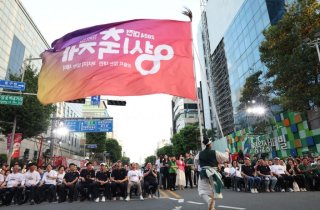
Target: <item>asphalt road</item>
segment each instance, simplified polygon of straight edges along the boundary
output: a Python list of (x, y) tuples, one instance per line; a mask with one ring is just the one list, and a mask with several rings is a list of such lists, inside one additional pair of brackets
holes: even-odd
[[(196, 189), (185, 189), (187, 190), (174, 192), (168, 191), (161, 191), (161, 197), (158, 199), (147, 199), (143, 201), (136, 200), (132, 200), (128, 202), (124, 201), (108, 201), (104, 203), (96, 203), (87, 201), (83, 202), (65, 203), (57, 204), (59, 203), (44, 203), (32, 206), (25, 204), (21, 206), (14, 205), (7, 207), (0, 207), (1, 209), (24, 210), (32, 210), (36, 209), (47, 210), (79, 210), (83, 209), (98, 210), (112, 209), (123, 210), (202, 210), (206, 210), (207, 206), (198, 195)], [(216, 201), (216, 210), (226, 210), (230, 209), (243, 210), (315, 210), (320, 210), (320, 192), (278, 193), (263, 193), (255, 194), (240, 192), (236, 192), (229, 190), (223, 190), (224, 199)]]

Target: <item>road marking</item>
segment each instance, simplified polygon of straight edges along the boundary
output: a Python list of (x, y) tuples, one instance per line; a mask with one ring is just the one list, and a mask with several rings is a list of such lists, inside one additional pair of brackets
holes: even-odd
[(177, 206), (173, 209), (171, 210), (179, 210), (183, 207), (181, 206)]
[(173, 198), (168, 198), (168, 199), (176, 201), (180, 200), (179, 199)]
[(160, 189), (160, 194), (164, 195), (163, 196), (163, 197), (168, 198), (169, 198), (169, 196), (165, 191), (161, 190)]
[(236, 207), (226, 206), (219, 205), (219, 206), (216, 207), (231, 209), (244, 210), (247, 208)]
[(182, 197), (176, 193), (172, 191), (168, 190), (169, 191), (165, 191), (172, 195), (176, 198), (180, 199)]
[(187, 203), (199, 205), (203, 205), (205, 203), (195, 202), (191, 201), (187, 201)]

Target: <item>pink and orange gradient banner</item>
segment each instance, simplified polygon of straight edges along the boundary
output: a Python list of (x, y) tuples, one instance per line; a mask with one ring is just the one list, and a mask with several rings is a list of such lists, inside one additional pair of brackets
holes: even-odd
[(162, 20), (140, 19), (95, 26), (74, 31), (53, 42), (52, 49), (46, 51), (41, 54), (43, 62), (38, 82), (38, 99), (43, 104), (48, 104), (96, 95), (133, 96), (163, 93), (196, 100), (195, 81), (193, 67), (191, 23), (187, 22), (170, 20)]

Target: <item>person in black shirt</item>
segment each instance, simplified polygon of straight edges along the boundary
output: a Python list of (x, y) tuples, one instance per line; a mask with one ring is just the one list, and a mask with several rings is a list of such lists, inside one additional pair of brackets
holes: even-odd
[(157, 181), (157, 171), (153, 169), (152, 164), (150, 163), (148, 163), (145, 170), (144, 171), (144, 184), (145, 192), (150, 196), (148, 197), (153, 198), (155, 193), (157, 189), (158, 184)]
[(101, 200), (103, 202), (105, 202), (106, 198), (110, 198), (111, 183), (110, 182), (110, 173), (106, 168), (105, 164), (101, 162), (100, 167), (100, 172), (99, 170), (96, 174), (96, 178), (95, 191), (94, 189), (96, 199), (95, 202), (99, 202), (99, 190), (102, 189), (103, 189), (103, 196)]
[(79, 177), (79, 173), (76, 170), (76, 166), (74, 163), (70, 163), (69, 166), (69, 172), (66, 173), (63, 179), (63, 183), (60, 188), (59, 193), (58, 191), (59, 201), (57, 202), (64, 202), (66, 199), (66, 189), (68, 189), (68, 196), (69, 202), (73, 202), (74, 196), (75, 187)]
[(116, 200), (117, 193), (117, 189), (121, 190), (120, 191), (120, 200), (122, 200), (124, 199), (126, 195), (127, 183), (127, 171), (122, 167), (122, 163), (120, 162), (119, 161), (116, 165), (116, 168), (112, 171), (110, 181), (111, 179), (111, 187), (113, 200)]
[(273, 175), (269, 166), (267, 163), (267, 161), (265, 161), (262, 159), (259, 160), (260, 164), (260, 165), (257, 166), (257, 173), (260, 178), (265, 182), (265, 188), (266, 192), (270, 192), (269, 187), (271, 181), (271, 192), (274, 192), (274, 188), (277, 182), (277, 178), (274, 176)]
[(161, 167), (162, 177), (162, 181), (163, 189), (166, 190), (169, 182), (169, 172), (168, 174), (169, 168), (169, 160), (167, 155), (165, 155), (163, 160), (162, 161)]
[(245, 180), (248, 184), (251, 191), (251, 193), (258, 193), (257, 188), (260, 184), (261, 180), (261, 178), (256, 176), (256, 172), (254, 168), (254, 166), (252, 166), (250, 162), (250, 158), (249, 157), (245, 157), (244, 160), (245, 164), (241, 166), (241, 174)]
[[(88, 162), (86, 165), (86, 169), (84, 169), (80, 172), (80, 176), (79, 181), (80, 179), (79, 191), (81, 195), (80, 201), (84, 201), (91, 193), (93, 199), (94, 193), (93, 191), (95, 183), (94, 184), (95, 178), (95, 172), (94, 170), (91, 162)], [(88, 193), (86, 195), (84, 191), (85, 187), (86, 188), (88, 189)]]

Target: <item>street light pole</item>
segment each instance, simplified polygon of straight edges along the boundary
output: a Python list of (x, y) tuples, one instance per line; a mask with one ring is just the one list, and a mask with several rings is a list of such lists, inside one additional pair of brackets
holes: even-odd
[[(17, 115), (16, 113), (14, 114), (13, 127), (11, 135), (11, 140), (9, 149), (9, 153), (7, 159), (7, 164), (10, 166), (11, 159), (12, 155), (14, 140), (14, 138), (16, 130), (17, 119)], [(26, 68), (26, 61), (38, 60), (42, 58), (26, 58), (28, 59), (24, 59), (23, 64), (22, 70), (21, 81), (22, 82), (24, 81), (24, 77)], [(22, 94), (21, 90), (19, 93)]]

